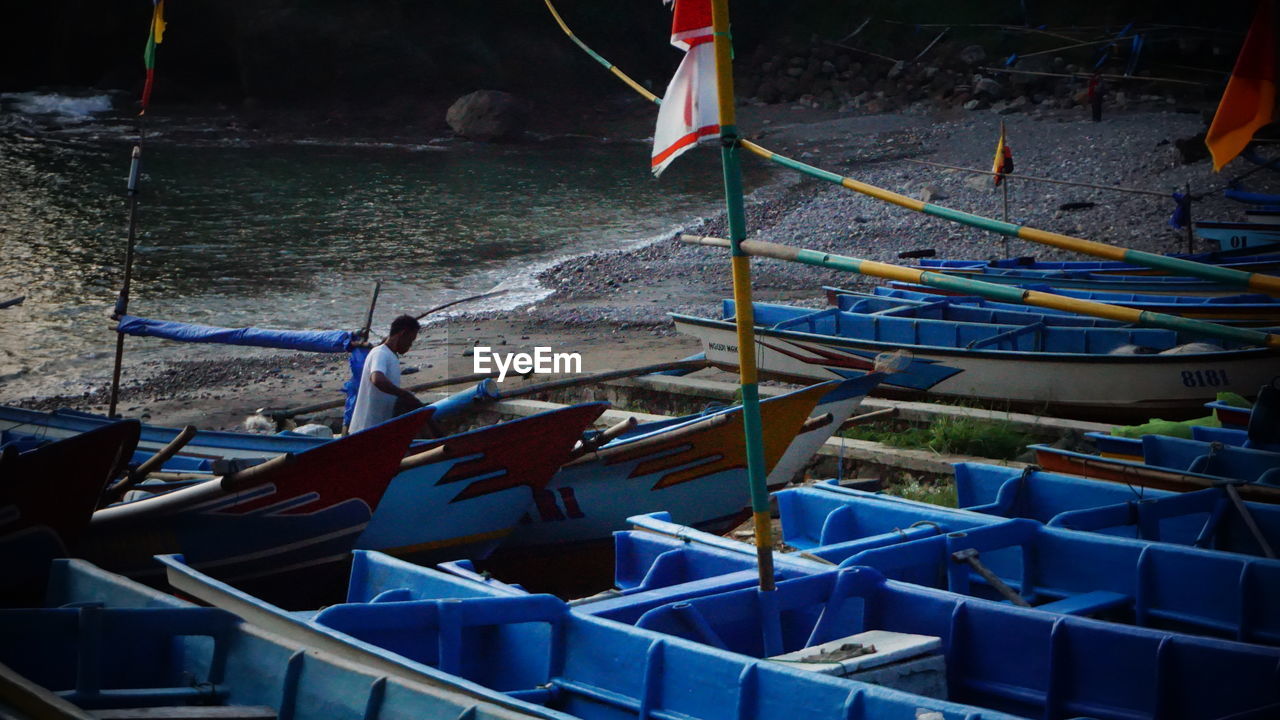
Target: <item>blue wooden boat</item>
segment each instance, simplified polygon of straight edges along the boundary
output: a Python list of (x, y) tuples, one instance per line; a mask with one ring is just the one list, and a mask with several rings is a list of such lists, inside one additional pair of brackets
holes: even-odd
[[(833, 308), (821, 310), (757, 303), (755, 309), (758, 363), (762, 374), (797, 382), (855, 377), (869, 371), (881, 355), (899, 353), (900, 369), (886, 377), (880, 387), (884, 391), (981, 400), (1041, 410), (1047, 407), (1060, 414), (1121, 416), (1145, 420), (1153, 414), (1193, 414), (1218, 391), (1229, 390), (1249, 397), (1280, 373), (1280, 351), (1258, 348), (1215, 349), (1215, 345), (1188, 345), (1173, 331), (1147, 328), (1054, 326), (1060, 315), (1035, 315), (1037, 321), (1016, 323), (961, 322), (921, 317), (919, 308), (908, 306), (876, 313), (856, 313)], [(721, 368), (736, 369), (737, 347), (734, 304), (725, 300), (720, 319), (671, 314), (677, 329), (700, 339), (707, 359)]]
[(73, 718), (211, 718), (325, 720), (336, 718), (405, 718), (501, 720), (536, 718), (567, 720), (574, 718), (443, 674), (426, 675), (350, 660), (261, 630), (218, 608), (198, 607), (105, 572), (83, 561), (65, 560), (54, 564), (46, 607), (0, 610), (0, 697), (6, 716)]
[[(1082, 271), (1106, 275), (1127, 275), (1131, 276), (1166, 275), (1167, 271), (1117, 261), (1097, 260), (1073, 261), (1041, 261), (1031, 257), (984, 260), (944, 259), (926, 258), (920, 259), (913, 267), (928, 270), (943, 270), (982, 273), (991, 268), (1023, 270), (1045, 272)], [(1280, 267), (1280, 258), (1273, 254), (1245, 255), (1214, 252), (1193, 254), (1175, 254), (1171, 257), (1251, 272), (1263, 272)]]
[(107, 485), (121, 473), (138, 440), (139, 426), (136, 421), (115, 421), (81, 434), (55, 441), (34, 442), (27, 436), (0, 432), (0, 605), (33, 603), (41, 597), (51, 559), (69, 555), (80, 543)]
[(1280, 507), (1261, 503), (1235, 504), (1225, 488), (1219, 487), (1181, 493), (1141, 488), (1059, 474), (972, 463), (956, 463), (955, 474), (958, 504), (961, 508), (1008, 518), (1028, 518), (1054, 527), (1191, 546), (1233, 553), (1261, 556), (1280, 548)]
[(1266, 250), (1280, 243), (1280, 227), (1270, 223), (1197, 221), (1193, 223), (1196, 234), (1221, 250), (1247, 249), (1252, 250)]
[(502, 590), (396, 560), (382, 554), (357, 551), (346, 602), (316, 612), (288, 613), (187, 567), (179, 557), (163, 557), (172, 584), (183, 592), (227, 609), (282, 637), (356, 660), (371, 655), (383, 663), (434, 675), (448, 673), (522, 701), (588, 720), (639, 718), (682, 718), (690, 720), (784, 719), (796, 716), (886, 720), (917, 720), (919, 712), (936, 712), (945, 720), (1011, 720), (1014, 716), (798, 669), (783, 663), (767, 662), (690, 641), (573, 612), (568, 604), (548, 595), (512, 595)]
[[(780, 579), (774, 592), (739, 586), (735, 578), (753, 573), (754, 559), (748, 552), (732, 553), (715, 548), (720, 539), (693, 532), (675, 537), (630, 532), (619, 548), (619, 556), (642, 567), (649, 561), (648, 580), (677, 558), (719, 575), (720, 588), (713, 574), (686, 582), (667, 574), (672, 584), (653, 583), (647, 591), (579, 604), (575, 610), (756, 657), (765, 657), (834, 672), (858, 672), (857, 657), (844, 660), (821, 652), (836, 648), (867, 652), (866, 660), (891, 649), (900, 637), (937, 639), (945, 691), (952, 700), (1047, 720), (1082, 717), (1103, 719), (1265, 717), (1280, 710), (1277, 649), (1147, 629), (1121, 627), (1088, 619), (963, 597), (956, 594), (890, 580), (869, 567), (832, 567), (778, 557), (780, 571), (797, 562), (809, 564), (810, 574)], [(930, 654), (896, 657), (899, 673), (928, 677)]]
[(1122, 327), (1121, 322), (1056, 310), (1042, 312), (1039, 308), (979, 299), (975, 302), (967, 302), (958, 297), (921, 294), (907, 294), (901, 291), (877, 289), (872, 294), (825, 288), (829, 304), (843, 311), (862, 314), (973, 323), (988, 323), (1006, 325), (1023, 325), (1037, 323), (1058, 327)]
[[(372, 515), (352, 524), (354, 547), (384, 550), (424, 562), (488, 555), (511, 534), (531, 504), (531, 489), (543, 485), (570, 459), (575, 444), (608, 405), (604, 403), (588, 403), (433, 440), (415, 441), (408, 448), (409, 455), (435, 459), (396, 471), (406, 450), (379, 449), (394, 474), (385, 490), (364, 500), (369, 508), (355, 512), (357, 516)], [(244, 433), (200, 431), (165, 469), (179, 471), (227, 472), (288, 454), (302, 458), (343, 440), (334, 441), (300, 436), (267, 436)], [(41, 413), (13, 408), (0, 408), (0, 429), (47, 438), (68, 437), (101, 426), (107, 419), (75, 412)], [(177, 437), (179, 429), (143, 425), (138, 460), (144, 459)], [(158, 574), (159, 568), (150, 561), (151, 554), (178, 549), (153, 543), (133, 554), (139, 567), (127, 569), (131, 574), (144, 568)], [(275, 512), (252, 514), (260, 520), (318, 521), (318, 512), (297, 514), (278, 504)], [(298, 487), (305, 494), (332, 474), (322, 470)], [(246, 510), (264, 505), (265, 498), (242, 503)], [(107, 563), (112, 569), (126, 569), (115, 560)], [(219, 518), (236, 511), (226, 508), (219, 511)], [(203, 555), (188, 548), (192, 561)], [(168, 485), (138, 486), (144, 490)], [(344, 556), (350, 545), (336, 552)]]
[(1225, 484), (1237, 485), (1241, 495), (1260, 501), (1275, 502), (1280, 498), (1280, 453), (1157, 435), (1147, 435), (1140, 438), (1142, 460), (1136, 461), (1069, 451), (1038, 444), (1029, 446), (1036, 454), (1036, 463), (1050, 470), (1095, 478), (1176, 491)]
[[(1267, 325), (1280, 324), (1280, 300), (1266, 295), (1253, 293), (1210, 297), (1063, 290), (1044, 285), (1029, 285), (1025, 288), (1072, 297), (1221, 323), (1251, 325)], [(888, 287), (876, 288), (873, 292), (885, 296), (927, 300), (931, 297), (957, 297), (968, 305), (976, 300), (992, 302), (976, 296), (949, 293), (933, 287), (902, 282), (891, 282)], [(836, 288), (825, 288), (829, 304), (836, 305), (836, 297), (847, 292)], [(1059, 310), (1013, 305), (1026, 311), (1046, 313), (1066, 313)]]
[[(808, 504), (807, 519), (826, 511), (819, 539), (823, 544), (807, 550), (812, 554), (843, 566), (869, 565), (891, 578), (983, 598), (1025, 603), (1056, 612), (1104, 617), (1122, 622), (1268, 644), (1280, 644), (1280, 615), (1270, 610), (1280, 599), (1280, 561), (1135, 539), (1064, 530), (1025, 519), (1007, 520), (977, 513), (876, 496), (825, 484), (777, 493), (786, 543), (803, 548), (803, 543), (791, 543), (797, 531), (788, 529), (791, 515), (782, 498), (790, 494), (789, 504)], [(847, 537), (866, 542), (856, 518), (890, 507), (909, 515), (920, 528), (937, 521), (942, 527), (918, 539), (888, 540), (869, 548), (851, 540), (833, 551), (833, 539)], [(975, 555), (1007, 588), (956, 559), (956, 553)], [(957, 521), (983, 523), (956, 531), (949, 528)], [(843, 508), (863, 506), (861, 514)]]
[(988, 268), (976, 277), (972, 270), (943, 269), (938, 271), (944, 274), (973, 278), (990, 283), (1019, 286), (1036, 285), (1047, 285), (1057, 289), (1089, 291), (1123, 292), (1168, 295), (1193, 295), (1210, 296), (1239, 294), (1237, 287), (1206, 280), (1167, 276), (1122, 275), (1085, 271), (1038, 271), (1013, 268)]

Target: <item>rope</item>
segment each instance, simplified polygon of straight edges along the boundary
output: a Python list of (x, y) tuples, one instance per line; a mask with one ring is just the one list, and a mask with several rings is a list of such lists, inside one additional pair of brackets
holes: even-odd
[(977, 174), (990, 175), (1000, 174), (1005, 178), (1083, 187), (1159, 197), (1165, 199), (1170, 197), (1170, 193), (1118, 186), (1109, 186), (1073, 181), (1069, 181), (1033, 176), (1005, 173), (998, 173), (991, 171), (952, 165), (936, 162), (905, 158), (907, 162), (956, 170)]

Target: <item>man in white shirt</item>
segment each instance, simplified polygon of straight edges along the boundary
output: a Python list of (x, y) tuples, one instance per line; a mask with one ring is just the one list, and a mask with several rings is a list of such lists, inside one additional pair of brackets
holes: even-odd
[(418, 336), (419, 325), (416, 319), (409, 315), (401, 315), (393, 320), (389, 334), (383, 342), (371, 350), (365, 361), (348, 434), (354, 433), (386, 421), (403, 412), (421, 407), (422, 403), (411, 393), (399, 387), (401, 371), (398, 356), (407, 353)]

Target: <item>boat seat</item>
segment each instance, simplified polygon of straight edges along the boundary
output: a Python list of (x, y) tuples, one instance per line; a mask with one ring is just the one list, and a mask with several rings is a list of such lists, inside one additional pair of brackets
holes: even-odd
[(232, 720), (275, 720), (278, 713), (270, 706), (175, 706), (173, 707), (151, 707), (100, 709), (87, 711), (92, 717), (107, 720), (180, 720), (203, 719)]
[(966, 347), (966, 349), (978, 349), (999, 343), (1004, 340), (1011, 339), (1029, 333), (1033, 333), (1043, 331), (1047, 325), (1042, 321), (1037, 321), (1029, 324), (998, 333), (985, 338), (972, 341)]
[(1131, 599), (1128, 595), (1107, 591), (1100, 590), (1075, 595), (1056, 601), (1036, 606), (1036, 609), (1070, 615), (1085, 616), (1111, 609), (1117, 608), (1129, 604)]

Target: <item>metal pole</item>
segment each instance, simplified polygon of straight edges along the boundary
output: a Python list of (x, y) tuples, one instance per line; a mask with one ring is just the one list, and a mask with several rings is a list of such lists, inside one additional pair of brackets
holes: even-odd
[(1187, 247), (1187, 253), (1190, 254), (1194, 253), (1194, 245), (1192, 219), (1192, 209), (1193, 197), (1191, 193), (1189, 181), (1184, 186), (1186, 205), (1186, 219), (1185, 228)]
[(758, 388), (749, 256), (740, 248), (746, 232), (738, 138), (736, 125), (729, 31), (728, 0), (712, 0), (714, 47), (717, 73), (721, 152), (731, 254), (747, 466), (758, 564), (760, 590), (774, 590), (771, 513), (766, 478)]
[[(1006, 176), (1002, 182), (1003, 194), (1003, 219), (1007, 224), (1009, 221), (1009, 189), (1010, 181)], [(1010, 257), (1009, 240), (1007, 234), (1003, 236), (1004, 256), (1006, 260)]]
[[(141, 145), (135, 145), (132, 151), (130, 169), (127, 188), (130, 207), (124, 279), (112, 315), (117, 320), (127, 313), (131, 283), (132, 265), (135, 247), (138, 209), (138, 190), (140, 171)], [(124, 333), (117, 331), (117, 335), (108, 412), (108, 417), (115, 417), (117, 409), (124, 347)]]

